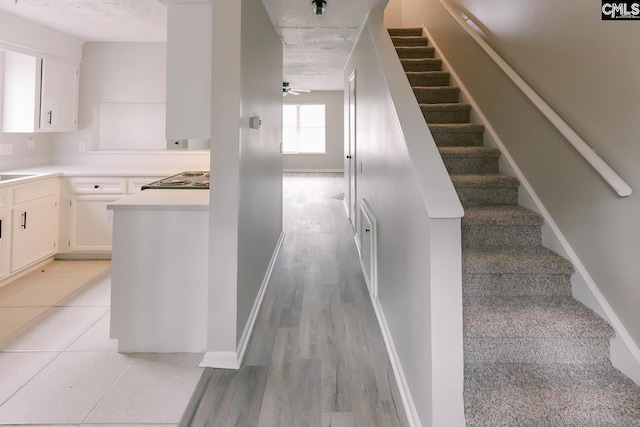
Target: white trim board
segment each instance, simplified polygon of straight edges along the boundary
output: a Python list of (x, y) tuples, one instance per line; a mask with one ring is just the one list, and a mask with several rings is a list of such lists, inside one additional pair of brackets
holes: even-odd
[(275, 247), (267, 269), (254, 303), (244, 330), (237, 347), (236, 351), (214, 351), (205, 353), (199, 366), (204, 367), (226, 369), (239, 369), (242, 364), (243, 358), (255, 324), (262, 302), (266, 290), (285, 236), (284, 232), (281, 233)]
[(344, 169), (313, 169), (309, 168), (311, 169), (283, 169), (284, 174), (285, 173), (344, 173)]
[(485, 140), (489, 145), (499, 149), (502, 154), (500, 166), (505, 168), (507, 172), (517, 177), (520, 181), (522, 191), (519, 191), (519, 204), (540, 214), (544, 219), (542, 231), (544, 245), (570, 260), (576, 271), (571, 280), (573, 296), (582, 303), (596, 312), (608, 321), (616, 332), (616, 336), (612, 339), (610, 351), (611, 360), (614, 366), (640, 385), (640, 350), (614, 311), (600, 291), (597, 285), (535, 192), (495, 131), (450, 64), (444, 56), (427, 29), (423, 26), (422, 31), (436, 51), (436, 56), (442, 60), (443, 69), (449, 72), (452, 78), (460, 89), (463, 99), (471, 105), (473, 114), (485, 127)]

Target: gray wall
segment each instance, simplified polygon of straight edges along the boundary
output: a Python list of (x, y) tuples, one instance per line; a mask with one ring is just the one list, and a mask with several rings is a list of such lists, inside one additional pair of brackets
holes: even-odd
[[(216, 353), (235, 353), (282, 229), (282, 158), (280, 151), (282, 124), (282, 45), (260, 0), (225, 0), (217, 3), (213, 19), (213, 57), (224, 57), (226, 61), (215, 61), (212, 65), (212, 110), (210, 243), (208, 351)], [(263, 129), (250, 129), (249, 120), (251, 116), (260, 116), (263, 121)]]
[(326, 154), (285, 154), (283, 157), (283, 167), (285, 171), (342, 171), (344, 161), (344, 125), (343, 102), (343, 91), (314, 91), (310, 93), (302, 93), (298, 96), (289, 95), (283, 98), (283, 104), (291, 103), (308, 104), (318, 103), (326, 105)]
[(484, 30), (488, 42), (636, 192), (629, 198), (619, 198), (601, 178), (527, 100), (452, 19), (437, 0), (404, 0), (401, 6), (402, 25), (407, 26), (426, 26), (503, 141), (518, 165), (599, 289), (637, 345), (640, 341), (640, 323), (637, 312), (640, 301), (640, 262), (640, 223), (637, 216), (640, 211), (640, 169), (637, 164), (640, 157), (640, 122), (636, 117), (640, 109), (640, 51), (636, 48), (640, 35), (638, 22), (600, 21), (601, 2), (574, 0), (560, 2), (552, 0), (454, 0), (456, 4), (468, 10)]

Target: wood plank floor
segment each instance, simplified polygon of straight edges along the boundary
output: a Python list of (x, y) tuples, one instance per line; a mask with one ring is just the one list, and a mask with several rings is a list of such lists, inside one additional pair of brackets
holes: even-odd
[(249, 343), (242, 368), (236, 371), (207, 368), (181, 421), (180, 426), (237, 426), (284, 427), (293, 426), (344, 427), (367, 426), (391, 427), (408, 425), (394, 376), (360, 268), (352, 231), (339, 196), (343, 189), (342, 174), (284, 174), (284, 226), (286, 235)]

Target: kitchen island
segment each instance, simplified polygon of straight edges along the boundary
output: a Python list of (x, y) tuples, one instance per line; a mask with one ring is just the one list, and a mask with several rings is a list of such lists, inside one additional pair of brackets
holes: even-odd
[(107, 205), (107, 209), (113, 211), (113, 232), (111, 306), (111, 337), (118, 339), (118, 351), (123, 352), (205, 352), (206, 346), (208, 268), (209, 191), (201, 189), (150, 189), (128, 196)]

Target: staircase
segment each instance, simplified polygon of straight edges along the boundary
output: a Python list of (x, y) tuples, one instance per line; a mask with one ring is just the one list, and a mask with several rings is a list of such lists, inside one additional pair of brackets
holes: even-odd
[(543, 220), (538, 214), (518, 205), (518, 178), (499, 173), (500, 150), (483, 146), (484, 126), (470, 123), (470, 105), (459, 102), (459, 88), (450, 85), (450, 78), (420, 29), (389, 29), (394, 45), (465, 211), (462, 221), (462, 246), (465, 380), (464, 389), (465, 417), (468, 426), (541, 426), (640, 426), (640, 388), (611, 365), (609, 358), (609, 342), (615, 332), (604, 320), (572, 297), (570, 280), (574, 268), (569, 261), (541, 245), (541, 227)]

